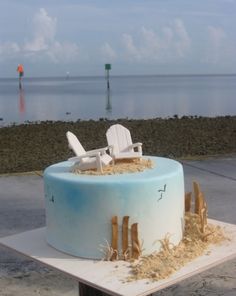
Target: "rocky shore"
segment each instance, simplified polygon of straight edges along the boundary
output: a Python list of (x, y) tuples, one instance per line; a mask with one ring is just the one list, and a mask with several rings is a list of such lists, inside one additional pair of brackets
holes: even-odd
[(73, 122), (56, 122), (48, 121), (36, 123), (30, 123), (0, 128), (0, 174), (9, 173), (43, 170), (50, 164), (65, 160), (74, 154), (69, 150), (65, 134), (69, 130), (75, 133), (86, 150), (99, 148), (107, 145), (105, 134), (110, 125), (119, 123), (127, 127), (130, 131), (134, 142), (142, 142), (144, 155), (154, 155), (175, 158), (207, 157), (205, 156), (232, 154), (236, 153), (236, 116), (228, 116), (211, 118), (201, 117), (184, 117), (180, 118), (177, 117), (165, 119), (134, 120), (122, 119), (111, 121), (105, 119)]

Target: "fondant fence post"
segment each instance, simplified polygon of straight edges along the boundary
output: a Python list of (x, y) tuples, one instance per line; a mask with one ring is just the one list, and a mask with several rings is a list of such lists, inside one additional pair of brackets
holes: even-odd
[(141, 253), (139, 240), (138, 237), (138, 223), (133, 223), (135, 224), (132, 224), (131, 228), (131, 232), (132, 248), (132, 258), (137, 259), (138, 259)]
[(111, 246), (113, 250), (113, 254), (112, 255), (111, 260), (116, 260), (118, 255), (118, 220), (117, 216), (113, 216), (112, 219), (112, 242)]
[(185, 212), (190, 212), (191, 210), (191, 196), (192, 194), (193, 193), (189, 192), (185, 194)]
[(125, 260), (128, 255), (129, 258), (128, 249), (128, 228), (129, 216), (125, 216), (123, 217), (122, 230), (122, 252), (123, 254)]
[(200, 189), (199, 184), (197, 182), (193, 182), (194, 193), (195, 199), (195, 213), (198, 214), (199, 214), (199, 196), (201, 192)]

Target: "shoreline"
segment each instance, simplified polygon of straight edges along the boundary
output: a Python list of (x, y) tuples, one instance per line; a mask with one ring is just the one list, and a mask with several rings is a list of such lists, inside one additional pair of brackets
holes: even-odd
[(0, 127), (0, 174), (19, 173), (33, 171), (41, 171), (51, 164), (62, 161), (74, 156), (68, 147), (66, 136), (66, 132), (69, 130), (75, 134), (83, 146), (85, 150), (95, 149), (107, 146), (105, 134), (110, 125), (118, 123), (123, 125), (130, 130), (133, 142), (143, 142), (143, 154), (165, 157), (181, 159), (203, 158), (215, 156), (220, 157), (224, 155), (232, 155), (236, 153), (236, 116), (206, 117), (184, 116), (180, 118), (176, 117), (164, 119), (159, 118), (153, 119), (121, 119), (113, 120), (101, 119), (98, 121), (93, 120), (72, 122), (56, 121), (28, 122), (30, 123)]

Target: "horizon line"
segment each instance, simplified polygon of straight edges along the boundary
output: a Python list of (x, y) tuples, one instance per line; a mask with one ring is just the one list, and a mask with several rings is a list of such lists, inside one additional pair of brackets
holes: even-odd
[[(110, 78), (113, 77), (121, 77), (140, 76), (157, 76), (161, 77), (186, 76), (236, 76), (236, 73), (204, 73), (198, 74), (190, 73), (182, 74), (178, 73), (180, 74), (116, 74), (114, 75), (110, 74)], [(24, 79), (36, 79), (55, 78), (59, 78), (68, 79), (68, 80), (72, 78), (81, 78), (96, 77), (103, 78), (107, 75), (65, 75), (67, 74), (60, 76), (53, 76), (55, 75), (49, 76), (24, 76), (23, 80)], [(18, 77), (0, 77), (0, 79), (17, 79), (18, 81)]]

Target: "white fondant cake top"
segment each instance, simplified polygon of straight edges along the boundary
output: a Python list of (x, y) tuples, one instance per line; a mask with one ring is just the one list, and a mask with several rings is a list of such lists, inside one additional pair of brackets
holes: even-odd
[(49, 175), (58, 179), (62, 178), (64, 180), (69, 180), (73, 182), (75, 181), (83, 180), (83, 182), (93, 182), (93, 184), (97, 182), (123, 182), (121, 183), (136, 181), (134, 182), (150, 179), (150, 180), (154, 177), (165, 178), (166, 175), (170, 175), (174, 173), (179, 170), (182, 170), (182, 165), (178, 162), (174, 160), (166, 158), (161, 157), (145, 156), (145, 158), (149, 158), (153, 163), (153, 168), (145, 170), (141, 172), (127, 173), (111, 175), (94, 175), (76, 174), (71, 172), (73, 164), (71, 161), (66, 161), (55, 164), (50, 166), (44, 171), (44, 176)]

